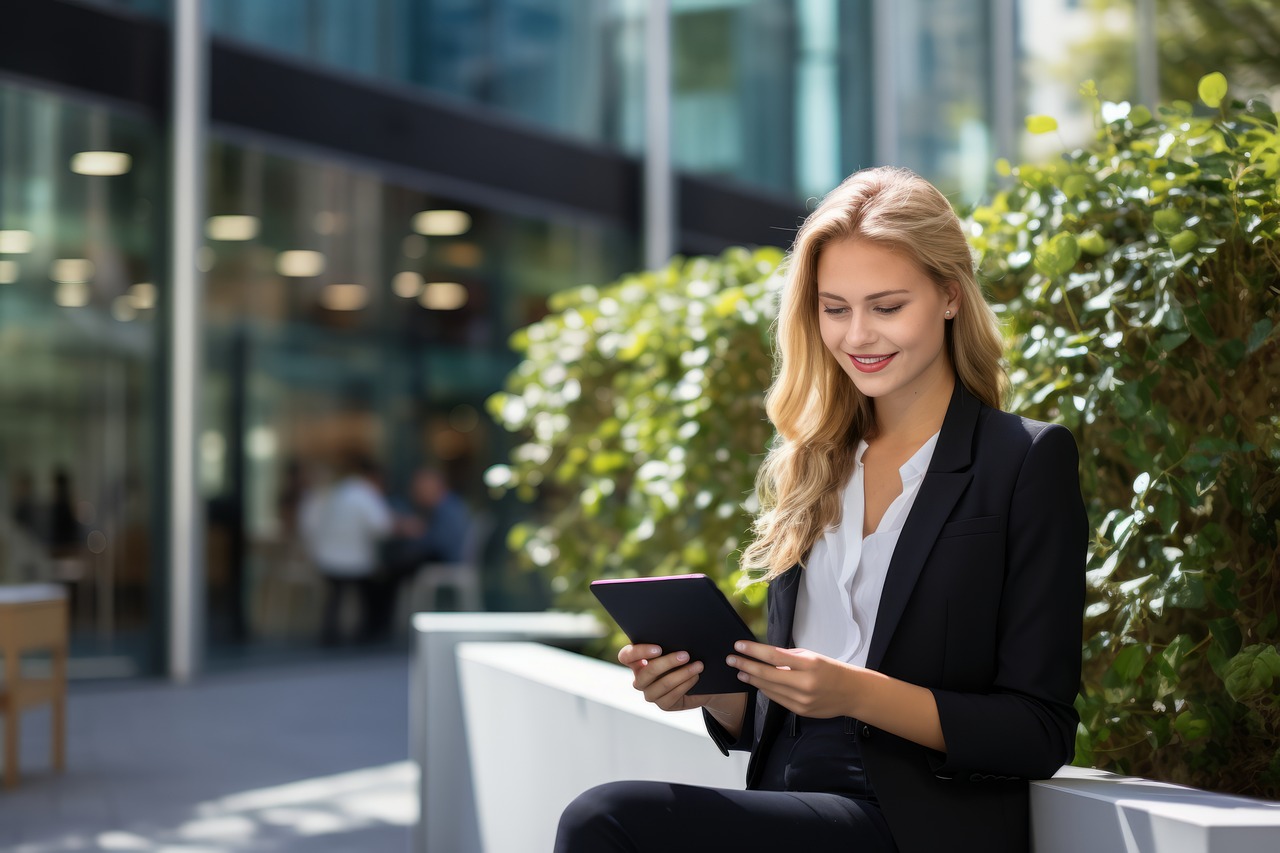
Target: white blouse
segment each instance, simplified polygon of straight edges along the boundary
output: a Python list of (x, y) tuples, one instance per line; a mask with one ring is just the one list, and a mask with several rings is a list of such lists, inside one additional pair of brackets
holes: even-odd
[(797, 600), (793, 632), (794, 646), (865, 667), (885, 578), (899, 536), (930, 463), (939, 434), (935, 433), (899, 470), (903, 490), (886, 511), (875, 531), (863, 538), (865, 505), (863, 456), (869, 445), (861, 441), (856, 453), (855, 469), (843, 493), (841, 522), (825, 531), (813, 546), (801, 574), (802, 581)]

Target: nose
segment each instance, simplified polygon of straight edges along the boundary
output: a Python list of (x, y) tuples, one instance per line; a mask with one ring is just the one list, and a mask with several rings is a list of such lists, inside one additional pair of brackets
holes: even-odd
[(876, 340), (876, 336), (869, 319), (860, 311), (854, 310), (850, 312), (850, 317), (845, 336), (845, 341), (847, 348), (854, 349), (865, 347)]

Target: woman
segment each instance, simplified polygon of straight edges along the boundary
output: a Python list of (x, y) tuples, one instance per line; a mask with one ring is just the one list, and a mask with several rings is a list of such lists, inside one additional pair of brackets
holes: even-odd
[(688, 695), (702, 667), (681, 650), (634, 644), (618, 653), (647, 700), (668, 711), (702, 707), (709, 732), (721, 750), (751, 750), (746, 792), (636, 781), (603, 785), (580, 796), (562, 815), (557, 851), (805, 850), (892, 851), (1026, 851), (1029, 846), (1028, 779), (1049, 777), (1074, 754), (1087, 522), (1079, 489), (1076, 446), (1068, 430), (999, 412), (1004, 383), (997, 320), (982, 297), (959, 221), (943, 195), (906, 169), (878, 168), (855, 173), (828, 196), (800, 228), (792, 252), (778, 321), (779, 367), (766, 407), (779, 436), (758, 474), (762, 511), (743, 562), (769, 582), (767, 643), (741, 643), (728, 659), (750, 690), (744, 694)]

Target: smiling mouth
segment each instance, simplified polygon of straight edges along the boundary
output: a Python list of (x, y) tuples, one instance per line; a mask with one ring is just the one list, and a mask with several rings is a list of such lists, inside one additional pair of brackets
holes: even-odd
[(897, 353), (883, 355), (859, 355), (849, 354), (850, 360), (854, 367), (861, 372), (867, 373), (876, 372), (884, 368)]

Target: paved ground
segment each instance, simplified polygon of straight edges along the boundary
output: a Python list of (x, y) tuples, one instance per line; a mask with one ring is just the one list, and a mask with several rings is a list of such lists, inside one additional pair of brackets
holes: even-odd
[(154, 851), (158, 853), (221, 853), (225, 851), (407, 851), (411, 828), (417, 818), (416, 769), (407, 760), (407, 655), (387, 651), (230, 674), (207, 675), (187, 687), (152, 681), (72, 685), (68, 708), (68, 769), (61, 775), (50, 772), (48, 711), (34, 708), (24, 715), (21, 753), (23, 777), (18, 789), (0, 792), (0, 850), (27, 853), (94, 850)]

